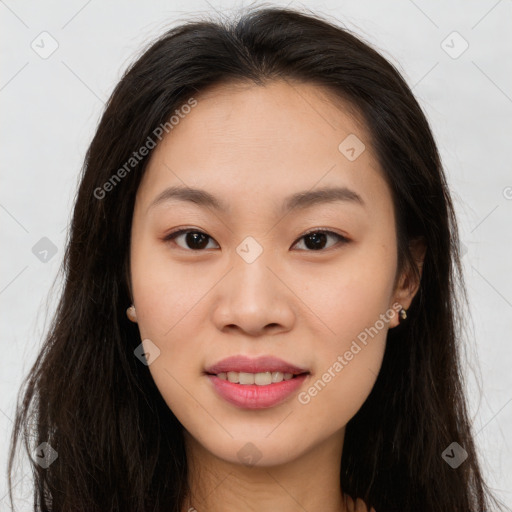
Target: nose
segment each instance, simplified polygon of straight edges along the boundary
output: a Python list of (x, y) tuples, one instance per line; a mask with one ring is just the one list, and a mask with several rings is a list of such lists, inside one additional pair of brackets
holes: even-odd
[(253, 337), (257, 336), (281, 333), (292, 329), (296, 318), (295, 296), (286, 281), (290, 279), (274, 260), (269, 259), (264, 252), (256, 260), (249, 263), (242, 258), (237, 256), (233, 261), (233, 267), (216, 288), (216, 306), (214, 314), (214, 320), (218, 329), (224, 331), (239, 331)]

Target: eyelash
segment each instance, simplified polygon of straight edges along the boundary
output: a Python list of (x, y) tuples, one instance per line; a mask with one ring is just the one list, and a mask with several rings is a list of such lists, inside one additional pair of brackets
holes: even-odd
[[(318, 228), (309, 231), (305, 233), (295, 241), (293, 245), (295, 245), (302, 239), (307, 236), (311, 234), (316, 234), (321, 233), (334, 236), (339, 239), (339, 243), (343, 245), (350, 242), (351, 240), (335, 232), (326, 229)], [(207, 236), (210, 240), (214, 239), (202, 231), (197, 229), (180, 229), (166, 235), (163, 239), (164, 242), (169, 242), (173, 240), (182, 234), (193, 233), (201, 234)], [(324, 252), (335, 247), (339, 244), (335, 244), (327, 249), (313, 250), (305, 249), (305, 252)], [(180, 248), (190, 252), (204, 252), (206, 249), (184, 249), (183, 247), (177, 246)]]

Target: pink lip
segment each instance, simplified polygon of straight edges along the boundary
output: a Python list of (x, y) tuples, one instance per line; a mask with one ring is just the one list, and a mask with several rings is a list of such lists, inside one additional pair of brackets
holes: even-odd
[(273, 372), (291, 373), (297, 375), (304, 373), (308, 373), (307, 369), (298, 367), (278, 358), (271, 356), (263, 356), (256, 358), (251, 358), (244, 356), (233, 356), (222, 360), (206, 369), (206, 373), (211, 374), (216, 374), (229, 371), (253, 373), (264, 372), (268, 371)]
[[(206, 369), (207, 376), (217, 393), (228, 402), (241, 408), (254, 409), (260, 409), (272, 407), (282, 402), (300, 387), (309, 374), (308, 370), (297, 366), (272, 356), (263, 356), (256, 358), (251, 358), (244, 356), (233, 356), (222, 360)], [(292, 379), (263, 386), (257, 385), (245, 385), (231, 382), (218, 378), (217, 373), (238, 372), (256, 373), (263, 372), (275, 372), (290, 373), (294, 375)]]
[(207, 377), (213, 385), (216, 392), (223, 398), (230, 403), (239, 407), (249, 409), (260, 409), (272, 407), (282, 402), (301, 386), (308, 375), (304, 373), (296, 376), (289, 380), (262, 386), (254, 384), (252, 385), (244, 385), (223, 380), (214, 375), (208, 375)]

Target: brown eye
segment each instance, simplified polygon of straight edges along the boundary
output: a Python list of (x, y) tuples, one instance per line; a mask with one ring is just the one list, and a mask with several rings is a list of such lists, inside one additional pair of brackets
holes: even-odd
[[(326, 230), (314, 230), (316, 231), (311, 231), (302, 236), (299, 240), (304, 240), (304, 244), (309, 251), (320, 251), (324, 249), (329, 237), (333, 237), (337, 238), (340, 242), (344, 243), (348, 243), (349, 241), (347, 238), (334, 232)], [(337, 244), (332, 244), (329, 248), (331, 247)]]
[(213, 240), (210, 236), (203, 232), (196, 230), (180, 230), (166, 236), (164, 240), (166, 241), (175, 240), (179, 239), (180, 237), (184, 237), (184, 241), (185, 247), (176, 242), (179, 247), (186, 249), (190, 249), (196, 251), (204, 249), (208, 244), (208, 240)]

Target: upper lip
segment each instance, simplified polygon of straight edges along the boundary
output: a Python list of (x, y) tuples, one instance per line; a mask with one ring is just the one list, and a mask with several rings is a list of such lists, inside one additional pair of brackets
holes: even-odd
[(252, 358), (239, 355), (226, 358), (206, 368), (206, 373), (211, 374), (217, 374), (230, 371), (235, 372), (260, 373), (261, 372), (274, 372), (291, 373), (295, 375), (305, 373), (309, 373), (307, 369), (301, 368), (283, 360), (272, 356), (263, 356), (256, 358)]

